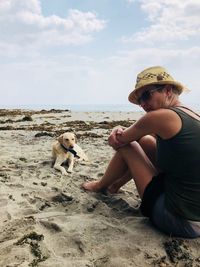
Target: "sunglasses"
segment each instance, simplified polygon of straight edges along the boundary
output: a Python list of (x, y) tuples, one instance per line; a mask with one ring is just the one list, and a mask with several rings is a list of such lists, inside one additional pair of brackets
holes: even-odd
[(142, 95), (137, 99), (139, 100), (137, 100), (140, 105), (141, 102), (145, 102), (151, 99), (153, 93), (157, 91), (161, 91), (163, 88), (163, 86), (157, 86), (157, 87), (150, 89), (142, 93)]

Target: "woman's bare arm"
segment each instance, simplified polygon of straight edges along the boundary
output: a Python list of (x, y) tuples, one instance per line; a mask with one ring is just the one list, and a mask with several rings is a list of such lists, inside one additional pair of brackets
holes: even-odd
[(181, 128), (182, 124), (180, 117), (173, 111), (168, 109), (160, 109), (158, 110), (149, 112), (146, 114), (134, 124), (125, 130), (118, 133), (117, 136), (117, 140), (120, 142), (125, 143), (129, 143), (133, 141), (139, 140), (143, 136), (151, 134), (155, 134), (159, 136), (164, 139), (166, 139), (170, 138), (179, 132)]

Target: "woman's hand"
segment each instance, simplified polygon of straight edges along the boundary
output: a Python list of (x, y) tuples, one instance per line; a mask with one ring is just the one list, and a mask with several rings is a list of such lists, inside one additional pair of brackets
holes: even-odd
[(108, 139), (108, 144), (116, 150), (121, 147), (125, 145), (125, 143), (119, 141), (119, 137), (120, 137), (124, 130), (121, 126), (118, 126), (114, 128), (111, 133)]

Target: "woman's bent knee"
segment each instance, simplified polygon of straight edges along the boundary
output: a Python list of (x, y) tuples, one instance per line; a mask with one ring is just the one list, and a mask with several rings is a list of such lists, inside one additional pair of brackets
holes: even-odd
[(152, 135), (146, 135), (139, 139), (138, 143), (142, 146), (140, 147), (144, 147), (155, 146), (156, 142), (155, 136), (154, 138)]
[(146, 154), (155, 166), (156, 164), (156, 141), (155, 137), (154, 137), (151, 135), (147, 135), (143, 137), (138, 141), (140, 145)]
[(122, 154), (127, 151), (133, 151), (131, 152), (136, 151), (138, 151), (140, 148), (141, 150), (141, 148), (140, 144), (136, 141), (134, 141), (130, 143), (125, 145), (126, 146), (120, 147), (117, 151), (121, 154)]

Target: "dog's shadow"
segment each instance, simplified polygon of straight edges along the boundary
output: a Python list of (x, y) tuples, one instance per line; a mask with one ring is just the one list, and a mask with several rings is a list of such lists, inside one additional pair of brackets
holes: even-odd
[(53, 168), (54, 164), (55, 164), (55, 160), (49, 159), (50, 160), (41, 161), (40, 164), (41, 165), (45, 167), (46, 166)]
[[(50, 159), (48, 160), (46, 160), (39, 163), (43, 166), (50, 166), (52, 169), (54, 167), (55, 161), (56, 160)], [(63, 166), (67, 166), (68, 168), (68, 164), (67, 160), (65, 161), (60, 165)]]

